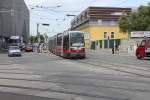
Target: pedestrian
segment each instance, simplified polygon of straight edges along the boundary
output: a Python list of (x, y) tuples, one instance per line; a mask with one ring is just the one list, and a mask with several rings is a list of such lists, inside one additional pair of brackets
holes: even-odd
[(120, 46), (119, 44), (117, 50), (117, 51), (119, 55)]
[(37, 53), (39, 53), (39, 44), (37, 47)]
[(118, 54), (119, 52), (119, 50), (118, 45), (115, 45), (115, 53)]
[(114, 46), (112, 49), (112, 54), (114, 54)]
[(41, 44), (39, 42), (37, 49), (38, 53), (40, 53), (40, 46)]

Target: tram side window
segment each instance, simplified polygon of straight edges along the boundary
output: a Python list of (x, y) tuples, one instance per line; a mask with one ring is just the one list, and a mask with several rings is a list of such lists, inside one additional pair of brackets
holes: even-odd
[(62, 40), (60, 36), (57, 41), (57, 45), (60, 46), (61, 46), (61, 40)]
[(55, 41), (54, 43), (55, 47), (57, 45), (56, 38), (53, 40)]
[(148, 45), (150, 46), (150, 38), (148, 41)]
[(68, 50), (69, 48), (69, 35), (65, 35), (67, 36), (64, 36), (63, 46), (65, 50)]

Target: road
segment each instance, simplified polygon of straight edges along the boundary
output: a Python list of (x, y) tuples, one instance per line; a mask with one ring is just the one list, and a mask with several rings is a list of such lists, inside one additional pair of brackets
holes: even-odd
[(87, 59), (66, 59), (50, 54), (25, 53), (24, 53), (22, 57), (7, 57), (7, 54), (0, 54), (0, 96), (1, 100), (149, 100), (150, 96), (150, 59), (138, 60), (133, 56), (123, 55), (116, 55), (118, 54), (113, 55), (109, 53), (98, 52), (94, 51), (87, 51)]

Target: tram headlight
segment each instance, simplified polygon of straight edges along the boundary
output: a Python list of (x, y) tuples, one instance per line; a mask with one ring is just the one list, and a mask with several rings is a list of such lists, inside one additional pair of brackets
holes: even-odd
[(85, 52), (85, 48), (82, 48), (81, 51)]

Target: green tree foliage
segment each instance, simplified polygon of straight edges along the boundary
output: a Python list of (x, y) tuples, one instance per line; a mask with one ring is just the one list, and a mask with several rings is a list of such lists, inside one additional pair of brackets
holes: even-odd
[(123, 32), (127, 32), (131, 30), (131, 23), (128, 16), (127, 15), (123, 15), (120, 19), (119, 24), (120, 30)]
[(126, 15), (124, 15), (120, 18), (119, 25), (121, 31), (123, 32), (138, 31), (150, 31), (150, 4), (147, 6), (140, 6), (137, 11), (137, 12), (132, 13), (130, 16)]
[(45, 42), (44, 36), (42, 35), (40, 35), (40, 42), (43, 43)]
[(38, 39), (40, 36), (40, 42), (43, 43), (45, 42), (44, 36), (42, 35), (38, 36), (30, 36), (30, 42), (33, 43), (38, 43)]
[(30, 42), (32, 43), (36, 43), (36, 36), (30, 36)]

